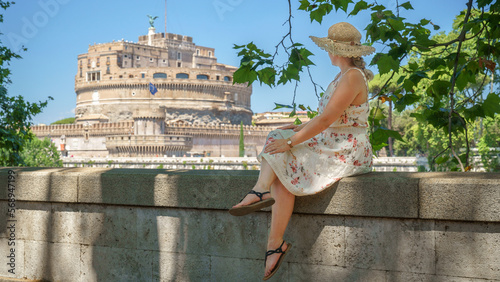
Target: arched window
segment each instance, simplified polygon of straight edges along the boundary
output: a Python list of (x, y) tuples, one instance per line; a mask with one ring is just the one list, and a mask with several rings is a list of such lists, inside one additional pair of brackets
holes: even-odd
[(201, 75), (197, 75), (197, 79), (202, 80), (208, 80), (209, 78), (209, 76), (207, 75), (199, 74)]
[(224, 81), (231, 81), (231, 77), (227, 76), (225, 76), (224, 79)]
[(176, 76), (176, 78), (181, 79), (188, 79), (189, 77), (190, 76), (186, 73), (177, 73)]
[(154, 79), (159, 78), (167, 78), (167, 74), (165, 73), (154, 73), (153, 76)]

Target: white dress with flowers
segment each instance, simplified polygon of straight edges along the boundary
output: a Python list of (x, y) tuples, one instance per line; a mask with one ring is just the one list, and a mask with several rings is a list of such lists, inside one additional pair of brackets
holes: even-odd
[[(363, 105), (350, 105), (340, 117), (325, 130), (314, 137), (294, 146), (291, 150), (281, 153), (272, 154), (261, 152), (257, 157), (260, 162), (265, 158), (272, 168), (283, 185), (293, 194), (297, 196), (311, 195), (322, 191), (338, 181), (343, 177), (370, 172), (372, 164), (372, 149), (367, 132), (368, 126), (369, 105), (366, 101)], [(319, 102), (318, 112), (322, 113), (342, 77), (341, 76), (330, 84)], [(267, 138), (266, 145), (274, 139), (286, 139), (297, 133), (290, 129), (285, 130), (277, 129), (270, 132)], [(359, 70), (367, 82), (364, 73), (359, 69), (353, 68), (349, 70)]]

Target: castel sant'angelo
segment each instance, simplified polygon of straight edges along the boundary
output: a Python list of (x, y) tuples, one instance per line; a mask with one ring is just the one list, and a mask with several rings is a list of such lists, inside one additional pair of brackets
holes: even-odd
[(145, 157), (168, 156), (221, 156), (234, 157), (239, 155), (240, 122), (243, 122), (245, 155), (256, 156), (264, 144), (266, 136), (273, 126), (252, 126), (251, 96), (252, 92), (251, 86), (233, 83), (233, 74), (238, 68), (216, 62), (215, 49), (196, 45), (191, 37), (169, 33), (156, 33), (152, 21), (147, 35), (140, 36), (138, 42), (120, 41), (90, 45), (87, 53), (78, 56), (75, 83), (76, 100), (75, 123), (66, 125), (33, 126), (32, 130), (39, 138), (50, 137), (65, 156), (86, 157)]

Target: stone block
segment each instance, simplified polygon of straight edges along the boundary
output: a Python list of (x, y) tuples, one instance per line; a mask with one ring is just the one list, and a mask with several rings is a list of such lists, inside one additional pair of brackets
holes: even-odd
[(345, 238), (346, 242), (345, 255), (346, 267), (351, 268), (357, 268), (422, 273), (434, 273), (435, 269), (434, 244), (435, 237), (434, 230), (434, 222), (430, 221), (426, 221), (403, 219), (399, 220), (381, 219), (346, 217), (345, 224)]
[(500, 200), (500, 177), (488, 174), (474, 173), (476, 174), (444, 175), (438, 178), (425, 178), (420, 180), (420, 217), (428, 219), (455, 220), (470, 221), (481, 221), (500, 222)]
[(500, 280), (500, 224), (496, 223), (483, 223), (477, 222), (473, 223), (461, 222), (450, 222), (445, 221), (436, 223), (436, 275), (443, 275), (469, 277)]
[[(226, 257), (222, 257), (212, 256), (210, 262), (210, 281), (261, 281), (264, 276), (264, 271), (265, 271), (263, 258), (261, 259), (246, 259)], [(276, 274), (268, 281), (287, 281), (287, 271), (288, 267), (286, 262), (284, 262)]]
[(354, 268), (316, 264), (289, 263), (289, 282), (295, 281), (299, 282), (304, 281), (327, 282), (385, 282), (385, 272), (383, 271)]
[(177, 207), (203, 209), (218, 209), (227, 210), (233, 205), (238, 202), (252, 189), (256, 182), (258, 177), (258, 171), (236, 171), (223, 170), (213, 171), (193, 170), (195, 171), (171, 172), (167, 175), (160, 175), (156, 178), (155, 193), (155, 206)]
[(110, 170), (94, 169), (94, 173), (90, 169), (79, 176), (79, 201), (87, 203), (100, 203), (153, 206), (193, 208), (229, 209), (230, 205), (239, 201), (254, 185), (259, 171), (197, 171), (177, 170), (173, 171), (138, 169), (116, 169)]
[(347, 177), (341, 180), (328, 189), (316, 195), (301, 197), (297, 197), (295, 209), (296, 213), (324, 214), (381, 217), (410, 218), (418, 218), (418, 178), (409, 177), (409, 173), (369, 173), (353, 177)]
[(290, 223), (285, 234), (285, 240), (293, 245), (287, 257), (288, 262), (309, 264), (332, 265), (344, 266), (345, 238), (344, 217), (320, 216), (297, 214), (292, 216)]
[(430, 274), (415, 273), (403, 272), (398, 272), (388, 271), (386, 274), (386, 281), (389, 282), (490, 282), (494, 280), (479, 279), (462, 277), (450, 276), (442, 276)]
[(18, 208), (16, 217), (18, 221), (19, 229), (19, 238), (23, 240), (41, 241), (52, 242), (52, 235), (53, 231), (52, 224), (51, 204), (44, 202), (18, 202)]
[(163, 252), (175, 252), (198, 255), (210, 255), (239, 258), (262, 259), (265, 252), (266, 241), (268, 229), (268, 222), (267, 213), (260, 212), (248, 217), (234, 217), (225, 211), (202, 212), (194, 210), (188, 210), (164, 209), (145, 209), (138, 211), (137, 222), (137, 241), (141, 242), (137, 247), (152, 250), (159, 250)]
[[(152, 266), (153, 272), (152, 281), (164, 282), (177, 281), (217, 281), (210, 278), (211, 276), (210, 256), (202, 256), (191, 254), (187, 254), (163, 252), (157, 252), (158, 259), (152, 260)], [(229, 280), (218, 280), (221, 281), (231, 281)]]
[[(16, 173), (15, 188), (16, 186), (15, 195), (17, 201), (42, 201), (65, 202), (76, 202), (77, 198), (77, 184), (78, 174), (71, 173), (71, 169), (61, 168), (12, 168)], [(5, 183), (8, 171), (9, 170), (3, 169), (0, 172), (0, 179), (1, 183)], [(0, 193), (0, 196), (2, 196), (6, 199), (6, 193)]]
[(151, 281), (154, 270), (155, 263), (159, 261), (158, 253), (151, 251), (137, 250), (125, 248), (117, 248), (102, 246), (95, 246), (81, 245), (81, 253), (76, 257), (80, 258), (81, 268), (81, 278), (79, 281), (86, 282), (101, 281)]
[(37, 280), (35, 279), (54, 281), (79, 281), (80, 277), (80, 244), (56, 243), (52, 243), (36, 241), (25, 241), (25, 278)]
[(8, 238), (9, 235), (6, 233), (7, 220), (11, 218), (8, 215), (8, 211), (9, 207), (8, 206), (8, 202), (4, 200), (0, 200), (0, 214), (3, 215), (7, 215), (5, 216), (0, 216), (0, 238)]
[(132, 249), (137, 248), (137, 245), (142, 243), (137, 241), (137, 222), (136, 209), (131, 207), (115, 206), (82, 205), (81, 210), (81, 221), (79, 231), (81, 238), (80, 243), (98, 246), (104, 246), (116, 248), (125, 248)]
[[(0, 238), (0, 276), (8, 278), (20, 278), (24, 277), (25, 273), (24, 269), (25, 267), (25, 254), (24, 241), (18, 239), (14, 240), (9, 240), (6, 238)], [(9, 272), (10, 269), (13, 272)]]

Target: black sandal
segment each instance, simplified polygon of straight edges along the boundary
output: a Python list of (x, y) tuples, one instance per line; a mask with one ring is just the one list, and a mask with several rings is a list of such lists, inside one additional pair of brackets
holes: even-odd
[(266, 265), (267, 259), (267, 257), (273, 254), (277, 253), (281, 253), (281, 254), (275, 266), (269, 275), (264, 277), (263, 280), (267, 280), (273, 276), (277, 271), (282, 263), (285, 256), (288, 251), (292, 246), (292, 244), (288, 243), (287, 244), (287, 248), (284, 252), (282, 249), (282, 247), (285, 242), (284, 240), (278, 249), (272, 250), (268, 250), (266, 253), (265, 258), (264, 265)]
[[(266, 194), (271, 192), (267, 191), (269, 192), (263, 192), (263, 193), (252, 190), (247, 194), (254, 194), (260, 198), (260, 201), (255, 202), (251, 204), (245, 206), (241, 206), (236, 208), (231, 208), (229, 211), (230, 214), (234, 216), (241, 216), (246, 215), (252, 212), (257, 211), (269, 206), (273, 205), (275, 202), (274, 198), (270, 198), (263, 200), (262, 197)], [(243, 198), (239, 201), (241, 202), (244, 198)]]

